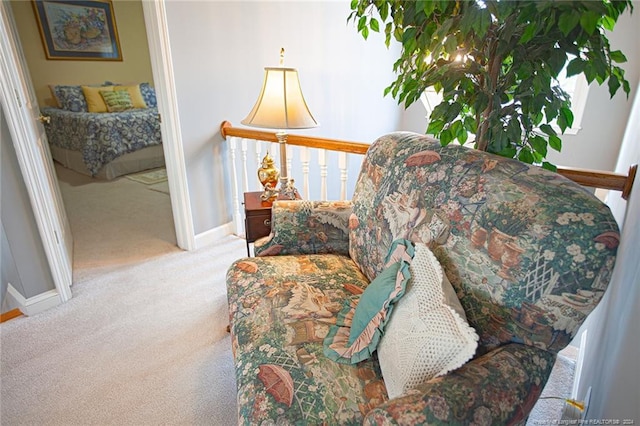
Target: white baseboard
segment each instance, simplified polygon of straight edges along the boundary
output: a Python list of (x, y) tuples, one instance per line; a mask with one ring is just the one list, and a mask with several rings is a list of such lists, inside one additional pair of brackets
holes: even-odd
[(21, 294), (9, 283), (7, 290), (7, 294), (12, 300), (16, 306), (24, 315), (29, 316), (35, 315), (46, 310), (56, 306), (62, 303), (59, 293), (55, 290), (50, 290), (32, 297), (26, 298)]
[(229, 235), (233, 234), (233, 222), (228, 222), (228, 223), (204, 232), (199, 234), (195, 236), (195, 246), (196, 250), (200, 248), (215, 242)]

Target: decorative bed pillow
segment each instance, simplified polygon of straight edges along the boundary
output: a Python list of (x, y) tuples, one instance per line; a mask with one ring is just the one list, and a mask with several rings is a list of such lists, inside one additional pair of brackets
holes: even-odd
[(157, 107), (157, 102), (155, 90), (149, 83), (140, 83), (140, 89), (141, 93), (146, 105), (150, 108)]
[(96, 113), (109, 112), (100, 92), (105, 91), (113, 91), (113, 86), (100, 86), (96, 87), (92, 86), (81, 86), (86, 102), (88, 106), (88, 111)]
[(415, 249), (415, 254), (410, 266), (411, 279), (407, 286), (406, 293), (397, 303), (378, 347), (378, 358), (389, 398), (397, 397), (435, 377), (442, 375), (463, 365), (474, 355), (478, 342), (478, 336), (474, 329), (468, 325), (464, 311), (453, 289), (436, 258), (426, 245), (417, 242)]
[(396, 301), (401, 298), (404, 293), (407, 282), (410, 278), (409, 267), (414, 250), (411, 241), (401, 239), (393, 242), (387, 256), (385, 263), (385, 269), (372, 281), (361, 295), (347, 299), (336, 319), (336, 325), (332, 326), (324, 341), (324, 352), (327, 357), (337, 362), (347, 364), (354, 364), (369, 358), (376, 349), (384, 330), (385, 325)]
[(88, 107), (81, 86), (67, 85), (50, 85), (49, 87), (53, 98), (57, 105), (57, 107), (68, 111), (77, 112), (88, 112)]
[(119, 90), (124, 90), (128, 91), (132, 103), (134, 108), (147, 108), (145, 101), (141, 92), (140, 85), (118, 85), (114, 86), (114, 90), (118, 91)]
[(104, 90), (99, 92), (107, 107), (107, 112), (117, 112), (129, 110), (134, 108), (130, 94), (127, 90)]

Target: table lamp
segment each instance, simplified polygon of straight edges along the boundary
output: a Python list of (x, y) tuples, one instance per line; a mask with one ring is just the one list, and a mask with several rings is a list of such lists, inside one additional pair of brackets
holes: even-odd
[(277, 194), (284, 199), (298, 199), (293, 180), (288, 178), (286, 156), (287, 130), (312, 128), (319, 125), (312, 115), (304, 99), (296, 69), (283, 67), (284, 55), (284, 49), (280, 51), (280, 67), (265, 67), (265, 75), (261, 91), (253, 108), (245, 119), (240, 122), (248, 126), (273, 129), (277, 129), (276, 136), (279, 143), (281, 173), (279, 190), (267, 184), (261, 198), (265, 201), (274, 199)]

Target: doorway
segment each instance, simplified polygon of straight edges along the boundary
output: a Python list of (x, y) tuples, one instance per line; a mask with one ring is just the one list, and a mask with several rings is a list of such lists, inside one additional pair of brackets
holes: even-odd
[[(173, 216), (177, 243), (180, 248), (188, 250), (195, 249), (194, 234), (187, 187), (185, 166), (181, 146), (181, 139), (168, 41), (165, 9), (163, 2), (143, 2), (144, 15), (154, 78), (159, 104), (159, 112), (164, 118), (161, 125), (164, 143), (163, 148), (165, 155)], [(25, 182), (30, 188), (35, 217), (43, 224), (40, 230), (50, 268), (54, 274), (54, 279), (61, 303), (71, 297), (69, 288), (71, 280), (54, 273), (64, 268), (64, 251), (53, 239), (57, 229), (50, 224), (50, 218), (60, 218), (64, 213), (57, 212), (54, 191), (50, 191), (41, 184), (38, 190), (29, 183), (34, 182), (33, 176), (42, 176), (47, 160), (42, 156), (19, 152)], [(9, 25), (4, 30), (14, 35), (10, 39), (17, 41), (13, 44), (1, 45), (4, 52), (11, 63), (13, 69), (17, 70), (14, 81), (9, 80), (7, 86), (3, 88), (3, 93), (18, 96), (7, 105), (13, 116), (21, 116), (28, 121), (29, 117), (21, 110), (20, 99), (28, 99), (29, 77), (17, 63), (24, 59), (14, 25)], [(18, 144), (37, 145), (26, 137), (14, 142)], [(6, 5), (2, 13), (12, 14), (10, 5)]]

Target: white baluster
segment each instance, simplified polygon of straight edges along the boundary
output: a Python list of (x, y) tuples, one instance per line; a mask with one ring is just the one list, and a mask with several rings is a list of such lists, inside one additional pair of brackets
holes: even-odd
[(233, 214), (233, 225), (236, 235), (240, 235), (242, 232), (242, 223), (238, 190), (238, 182), (236, 160), (236, 137), (229, 137), (228, 139), (230, 151), (232, 179), (232, 192)]
[(338, 155), (338, 163), (340, 170), (341, 189), (340, 190), (340, 200), (346, 200), (347, 186), (347, 178), (348, 174), (347, 169), (347, 153), (339, 152)]
[(293, 153), (293, 148), (291, 145), (287, 145), (286, 147), (287, 161), (287, 170), (288, 176), (287, 176), (290, 180), (293, 178), (292, 167), (291, 168)]
[(327, 184), (326, 180), (327, 176), (326, 151), (325, 149), (320, 149), (318, 152), (318, 163), (320, 167), (321, 188), (320, 189), (320, 200), (327, 200)]
[(301, 159), (303, 178), (303, 198), (308, 200), (310, 199), (309, 190), (309, 147), (302, 147), (300, 157), (301, 155)]
[[(271, 156), (271, 157), (275, 159), (280, 158), (279, 151), (279, 144), (277, 143), (270, 143), (269, 141), (269, 148)], [(280, 172), (282, 168), (281, 165), (276, 162), (278, 165)]]
[(253, 140), (255, 146), (256, 164), (257, 162), (256, 173), (255, 172), (254, 175), (256, 179), (256, 187), (262, 190), (262, 186), (260, 182), (258, 177), (257, 170), (260, 169), (262, 162), (262, 145), (261, 141)]
[(241, 142), (242, 159), (243, 181), (243, 190), (244, 192), (248, 192), (248, 186), (249, 188), (248, 179), (247, 154), (247, 140), (243, 138)]

